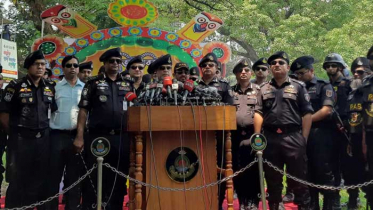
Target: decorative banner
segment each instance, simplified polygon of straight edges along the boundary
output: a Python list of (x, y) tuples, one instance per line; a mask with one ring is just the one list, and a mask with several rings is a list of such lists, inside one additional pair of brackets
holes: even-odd
[(151, 3), (145, 0), (116, 0), (115, 2), (110, 4), (108, 9), (108, 13), (109, 17), (119, 24), (123, 26), (145, 26), (155, 21), (158, 17), (158, 12), (156, 7)]
[(6, 82), (8, 83), (13, 79), (17, 79), (18, 77), (17, 58), (17, 46), (15, 42), (7, 41), (9, 40), (2, 39), (1, 42), (1, 64), (3, 68), (3, 70), (2, 75), (3, 75)]
[(88, 21), (71, 9), (66, 7), (62, 5), (57, 5), (57, 6), (50, 8), (42, 13), (41, 16), (42, 20), (53, 25), (57, 27), (62, 31), (74, 38), (79, 38), (88, 35), (94, 31), (97, 30), (97, 26), (94, 25)]
[(166, 168), (168, 176), (174, 181), (179, 182), (185, 182), (189, 181), (194, 178), (198, 171), (199, 167), (199, 161), (197, 156), (195, 152), (189, 148), (187, 147), (178, 147), (170, 152), (167, 158), (166, 163)]
[(225, 76), (226, 72), (226, 65), (224, 65), (230, 61), (231, 54), (231, 50), (230, 47), (226, 44), (222, 42), (208, 42), (203, 48), (203, 55), (205, 55), (211, 52), (212, 52), (217, 56), (218, 60), (218, 61), (222, 63), (222, 76)]
[(184, 39), (187, 39), (195, 43), (199, 43), (203, 41), (204, 39), (223, 25), (223, 21), (218, 17), (212, 14), (206, 12), (202, 12), (197, 15), (197, 16), (181, 29), (177, 32), (178, 35)]
[(59, 57), (64, 51), (64, 50), (68, 45), (66, 44), (62, 38), (51, 35), (46, 36), (35, 40), (32, 46), (32, 51), (37, 51), (35, 50), (41, 49), (44, 54), (45, 58), (50, 62), (51, 62)]

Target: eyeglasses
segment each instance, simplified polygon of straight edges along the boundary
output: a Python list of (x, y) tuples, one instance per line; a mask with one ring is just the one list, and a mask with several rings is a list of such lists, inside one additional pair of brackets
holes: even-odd
[(188, 75), (189, 73), (189, 71), (187, 70), (185, 71), (177, 71), (174, 73), (179, 74), (184, 74)]
[(46, 64), (47, 63), (42, 63), (36, 62), (32, 64), (35, 66), (40, 66), (38, 65), (45, 66)]
[(296, 76), (302, 76), (308, 72), (310, 71), (308, 70), (300, 72), (299, 71), (294, 73)]
[(241, 72), (244, 71), (247, 73), (251, 71), (251, 69), (245, 68), (241, 70)]
[(170, 70), (173, 68), (170, 66), (162, 66), (158, 68), (161, 70)]
[(204, 63), (200, 65), (202, 68), (206, 68), (207, 66), (211, 68), (215, 66), (217, 64), (211, 63)]
[(258, 67), (254, 69), (256, 70), (254, 71), (261, 71), (259, 70), (263, 71), (267, 71), (269, 69), (265, 67)]
[(355, 71), (355, 73), (359, 75), (362, 75), (366, 72), (364, 71), (358, 70), (360, 71)]
[(116, 62), (118, 64), (122, 63), (122, 60), (120, 59), (109, 59), (108, 62), (112, 64)]
[(336, 68), (339, 66), (336, 64), (326, 64), (325, 67), (325, 69), (332, 67), (330, 68)]
[(274, 65), (276, 65), (278, 62), (279, 65), (283, 65), (287, 63), (284, 61), (273, 61), (269, 64)]
[(78, 64), (74, 63), (73, 64), (69, 63), (70, 64), (66, 64), (65, 67), (68, 68), (75, 67), (73, 68), (77, 68), (80, 66)]
[(142, 70), (145, 68), (142, 66), (131, 66), (130, 68), (133, 70), (140, 69), (138, 70)]

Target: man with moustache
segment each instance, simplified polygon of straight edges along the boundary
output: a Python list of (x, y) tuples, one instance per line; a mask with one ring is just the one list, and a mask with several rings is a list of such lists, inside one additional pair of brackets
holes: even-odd
[[(52, 113), (57, 110), (57, 106), (55, 102), (55, 94), (54, 83), (43, 78), (46, 68), (46, 61), (41, 50), (37, 50), (26, 57), (23, 68), (27, 69), (27, 76), (16, 80), (12, 80), (6, 88), (3, 99), (5, 105), (1, 111), (1, 121), (2, 125), (9, 133), (7, 161), (11, 174), (9, 177), (9, 186), (6, 193), (6, 208), (15, 208), (29, 205), (37, 202), (46, 199), (47, 182), (50, 140), (49, 133), (49, 121)], [(44, 205), (36, 207), (39, 209), (45, 209)]]
[(128, 72), (130, 76), (134, 82), (133, 84), (136, 95), (139, 96), (140, 92), (144, 89), (146, 84), (143, 82), (144, 70), (145, 66), (142, 58), (139, 54), (138, 56), (133, 57), (128, 63), (126, 67), (126, 71), (124, 72)]
[(189, 68), (187, 64), (186, 63), (178, 62), (180, 63), (176, 63), (174, 70), (174, 74), (173, 75), (176, 80), (181, 82), (183, 83), (188, 80), (189, 80), (190, 73), (189, 72)]
[(93, 64), (92, 61), (88, 61), (90, 62), (81, 63), (79, 66), (79, 70), (78, 77), (81, 82), (86, 83), (88, 80), (90, 76), (91, 78), (93, 68)]
[[(237, 80), (237, 84), (231, 87), (234, 93), (234, 104), (237, 109), (236, 113), (237, 117), (237, 130), (231, 132), (232, 134), (232, 152), (233, 170), (237, 171), (244, 167), (255, 159), (255, 153), (253, 153), (250, 144), (250, 138), (252, 134), (261, 132), (261, 124), (263, 119), (260, 113), (257, 113), (260, 108), (257, 102), (260, 97), (260, 87), (250, 82), (252, 71), (247, 59), (241, 59), (235, 66), (233, 70)], [(240, 206), (240, 210), (258, 210), (260, 189), (258, 173), (258, 167), (253, 167), (234, 178), (234, 188), (238, 196)]]
[[(263, 106), (261, 110), (264, 119), (263, 126), (264, 134), (267, 139), (267, 147), (264, 153), (264, 158), (279, 168), (283, 170), (285, 163), (287, 172), (305, 181), (307, 172), (307, 158), (306, 153), (307, 139), (311, 128), (313, 111), (308, 94), (303, 83), (288, 77), (289, 68), (289, 57), (285, 52), (280, 51), (275, 53), (268, 58), (273, 77), (270, 81), (261, 85), (261, 101), (258, 102)], [(282, 183), (283, 179), (282, 175), (267, 165), (265, 165), (265, 175), (267, 183), (269, 196), (268, 198), (270, 210), (284, 209), (282, 202)], [(294, 203), (298, 205), (298, 210), (309, 209), (310, 200), (308, 187), (295, 181), (293, 186), (294, 194)]]
[(269, 65), (266, 58), (259, 58), (253, 65), (253, 69), (256, 77), (254, 78), (256, 79), (252, 79), (251, 82), (260, 86), (262, 84), (267, 81), (267, 79), (269, 72)]
[[(90, 151), (90, 146), (93, 140), (99, 137), (103, 137), (109, 140), (111, 147), (110, 151), (105, 157), (104, 162), (116, 167), (120, 171), (128, 175), (129, 163), (129, 142), (128, 133), (125, 131), (127, 119), (126, 120), (127, 103), (124, 99), (127, 92), (133, 92), (132, 81), (124, 78), (119, 74), (119, 70), (122, 60), (120, 48), (115, 48), (107, 51), (100, 56), (100, 61), (104, 63), (105, 73), (91, 78), (85, 85), (82, 92), (81, 99), (78, 105), (80, 109), (78, 115), (77, 134), (73, 144), (79, 153), (85, 147), (85, 151)], [(103, 173), (104, 178), (103, 181), (102, 202), (107, 204), (106, 208), (117, 210), (122, 209), (124, 196), (127, 192), (126, 187), (126, 179), (113, 173), (110, 169), (104, 168)], [(88, 179), (84, 184), (82, 195), (83, 197), (82, 209), (90, 209), (96, 204), (96, 196)], [(96, 161), (96, 157), (90, 152), (86, 152), (86, 162), (89, 169)], [(89, 114), (88, 128), (89, 132), (87, 138), (83, 138), (84, 131), (88, 114)], [(95, 185), (97, 182), (96, 174), (90, 174)]]
[(171, 54), (167, 54), (162, 56), (157, 59), (151, 64), (151, 69), (149, 66), (148, 71), (149, 74), (154, 74), (154, 78), (156, 78), (159, 80), (163, 80), (163, 78), (167, 76), (171, 76), (172, 64)]
[[(49, 196), (53, 196), (59, 192), (61, 180), (65, 169), (64, 183), (67, 186), (69, 186), (79, 179), (81, 174), (83, 165), (81, 158), (73, 150), (73, 141), (76, 135), (78, 113), (79, 111), (78, 105), (84, 84), (78, 77), (80, 71), (78, 58), (74, 56), (66, 56), (62, 61), (63, 72), (65, 76), (56, 86), (56, 102), (58, 106), (58, 110), (52, 114), (50, 122), (51, 132), (51, 149), (49, 183)], [(66, 198), (65, 209), (80, 209), (81, 191), (81, 185), (77, 185), (65, 194)], [(55, 199), (47, 204), (49, 209), (58, 209), (58, 199)]]

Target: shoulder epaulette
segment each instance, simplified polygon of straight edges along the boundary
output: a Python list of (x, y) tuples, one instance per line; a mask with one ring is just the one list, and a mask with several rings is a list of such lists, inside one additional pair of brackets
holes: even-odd
[(98, 75), (94, 76), (88, 77), (88, 80), (86, 81), (90, 81), (98, 78), (100, 76)]
[(301, 81), (293, 79), (290, 80), (296, 83), (302, 85), (300, 86), (305, 86), (305, 83)]
[(256, 84), (254, 84), (254, 88), (258, 89), (259, 91), (260, 87), (260, 86)]
[(12, 83), (14, 85), (18, 84), (18, 83), (22, 82), (23, 78), (18, 78), (20, 79), (14, 79), (9, 82)]
[(325, 84), (329, 84), (330, 82), (326, 80), (321, 79), (317, 79), (317, 81)]
[(224, 78), (220, 79), (219, 78), (219, 82), (221, 82), (229, 84), (229, 82)]
[(269, 82), (265, 82), (261, 84), (260, 87), (261, 88), (266, 85), (270, 83)]

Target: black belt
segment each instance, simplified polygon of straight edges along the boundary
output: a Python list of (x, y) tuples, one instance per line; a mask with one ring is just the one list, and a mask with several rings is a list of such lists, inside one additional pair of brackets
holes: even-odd
[(70, 130), (66, 130), (52, 129), (52, 132), (61, 133), (67, 134), (70, 135), (76, 135), (77, 133), (77, 129)]
[(290, 125), (288, 126), (264, 126), (264, 129), (273, 132), (280, 134), (286, 134), (294, 132), (300, 131), (302, 130), (301, 126), (295, 125)]
[(103, 135), (101, 134), (108, 135), (118, 135), (122, 132), (121, 131), (120, 129), (116, 129), (102, 128), (89, 128), (89, 133), (94, 134), (99, 134)]

